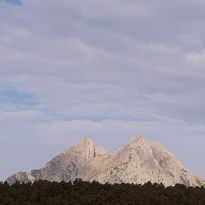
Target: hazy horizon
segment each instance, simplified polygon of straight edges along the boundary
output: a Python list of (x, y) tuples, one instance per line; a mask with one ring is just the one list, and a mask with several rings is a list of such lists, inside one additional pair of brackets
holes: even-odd
[(133, 135), (139, 134), (149, 141), (157, 141), (179, 158), (187, 170), (205, 179), (205, 165), (201, 162), (205, 153), (205, 111), (203, 103), (205, 96), (204, 88), (205, 84), (205, 2), (201, 0), (156, 1), (128, 0), (106, 0), (102, 1), (84, 0), (43, 0), (0, 0), (0, 150), (0, 160), (1, 164), (0, 181), (16, 172), (40, 168), (49, 160), (63, 150), (85, 137), (91, 138), (95, 144), (105, 147), (111, 154), (126, 144)]

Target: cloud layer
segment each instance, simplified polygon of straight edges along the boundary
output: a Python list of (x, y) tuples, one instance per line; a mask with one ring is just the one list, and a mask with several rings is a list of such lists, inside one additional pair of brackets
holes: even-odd
[(90, 0), (67, 1), (63, 0), (56, 1), (24, 0), (19, 4), (12, 4), (7, 1), (0, 1), (0, 126), (1, 130), (0, 143), (0, 159), (4, 168), (0, 172), (0, 179), (20, 170), (40, 167), (48, 160), (63, 149), (85, 136), (93, 138), (96, 144), (102, 144), (111, 152), (115, 151), (128, 141), (130, 137), (136, 133), (143, 135), (149, 140), (158, 141), (175, 153), (184, 163), (186, 168), (204, 177), (205, 166), (200, 163), (201, 156), (205, 154), (202, 145), (205, 141), (204, 137), (205, 133), (205, 111), (203, 103), (205, 99), (204, 89), (205, 85), (205, 53), (204, 40), (205, 3), (200, 0), (161, 1), (156, 2), (144, 1), (105, 0), (101, 2)]

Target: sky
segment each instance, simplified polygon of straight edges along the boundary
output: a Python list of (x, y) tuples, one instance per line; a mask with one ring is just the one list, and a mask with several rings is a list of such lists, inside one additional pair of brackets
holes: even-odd
[(115, 152), (128, 142), (133, 135), (139, 134), (149, 141), (157, 141), (177, 156), (182, 162), (186, 169), (195, 174), (205, 178), (205, 166), (203, 158), (205, 154), (205, 91), (205, 0), (159, 0), (155, 1), (139, 0), (106, 0), (102, 1), (86, 0), (0, 0), (0, 161), (1, 165), (0, 174), (0, 181), (16, 172), (40, 168), (48, 161), (63, 150), (78, 142), (82, 138), (87, 137), (91, 138), (97, 146), (103, 146), (111, 153)]

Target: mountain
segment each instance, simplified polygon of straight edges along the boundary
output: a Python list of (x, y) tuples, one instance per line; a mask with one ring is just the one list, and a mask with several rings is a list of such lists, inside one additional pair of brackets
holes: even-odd
[(65, 150), (46, 164), (42, 169), (37, 170), (33, 170), (29, 172), (21, 172), (14, 174), (5, 180), (10, 184), (14, 183), (15, 181), (26, 182), (30, 181), (32, 182), (36, 180), (43, 179), (51, 181), (72, 181), (77, 178), (81, 178), (85, 181), (98, 181), (101, 183), (132, 183), (143, 184), (149, 181), (153, 183), (162, 183), (166, 186), (173, 186), (178, 183), (188, 186), (205, 186), (205, 181), (202, 179), (186, 171), (180, 161), (170, 152), (166, 150), (163, 146), (158, 143), (154, 142), (151, 143), (146, 141), (143, 137), (137, 135), (132, 137), (130, 141), (113, 155), (111, 155), (102, 147), (95, 147), (91, 139), (85, 138), (73, 146)]

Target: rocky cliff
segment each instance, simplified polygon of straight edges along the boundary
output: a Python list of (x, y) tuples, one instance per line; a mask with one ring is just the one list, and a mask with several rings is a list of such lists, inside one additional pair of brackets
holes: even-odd
[(51, 181), (72, 181), (76, 178), (81, 178), (86, 181), (91, 181), (95, 180), (101, 183), (138, 183), (143, 184), (149, 181), (153, 183), (162, 183), (166, 186), (174, 185), (177, 183), (185, 184), (187, 186), (205, 186), (205, 181), (198, 177), (186, 171), (180, 161), (170, 152), (164, 148), (158, 143), (151, 143), (146, 141), (143, 137), (136, 135), (122, 148), (113, 155), (111, 155), (102, 147), (95, 148), (91, 139), (87, 138), (83, 139), (75, 145), (65, 150), (46, 164), (42, 169), (37, 170), (33, 170), (29, 172), (20, 172), (9, 177), (5, 180), (11, 184), (16, 181), (25, 182), (43, 179)]

